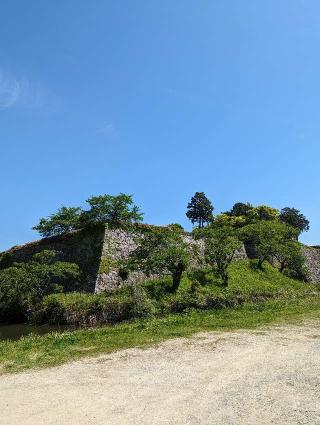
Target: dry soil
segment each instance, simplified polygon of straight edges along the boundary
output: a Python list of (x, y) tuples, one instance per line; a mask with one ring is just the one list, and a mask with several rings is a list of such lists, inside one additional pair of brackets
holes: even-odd
[(307, 322), (300, 326), (281, 326), (255, 331), (244, 331), (225, 333), (209, 333), (197, 334), (193, 338), (170, 340), (152, 348), (123, 350), (112, 354), (84, 360), (49, 369), (0, 377), (0, 425), (199, 425), (232, 425), (283, 424), (320, 425), (320, 322)]

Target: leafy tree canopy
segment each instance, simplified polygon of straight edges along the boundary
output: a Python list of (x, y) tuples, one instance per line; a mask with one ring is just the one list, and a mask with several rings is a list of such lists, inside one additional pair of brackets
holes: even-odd
[(233, 217), (248, 216), (249, 212), (254, 208), (250, 203), (246, 203), (238, 202), (234, 204), (231, 210), (226, 212), (225, 214)]
[(298, 230), (299, 234), (305, 231), (309, 231), (309, 221), (298, 209), (286, 207), (281, 210), (279, 218), (282, 222), (292, 226)]
[(203, 227), (205, 223), (211, 222), (213, 218), (213, 211), (214, 209), (209, 199), (205, 196), (204, 192), (196, 192), (194, 196), (192, 197), (190, 202), (188, 203), (187, 208), (186, 216), (191, 220), (192, 224), (197, 223), (199, 228)]
[(94, 196), (85, 201), (90, 205), (90, 209), (82, 214), (82, 222), (85, 226), (93, 224), (100, 224), (108, 223), (114, 226), (119, 226), (131, 223), (139, 222), (143, 220), (143, 213), (141, 213), (138, 206), (134, 205), (132, 195), (128, 195), (121, 193), (115, 196), (111, 195), (106, 195)]
[(298, 241), (290, 240), (282, 240), (278, 245), (276, 250), (274, 256), (278, 263), (280, 272), (284, 272), (291, 277), (306, 281), (309, 279), (307, 267), (306, 269), (305, 264), (305, 259), (301, 251), (301, 246)]
[(280, 212), (276, 209), (265, 205), (261, 205), (256, 207), (255, 207), (251, 210), (250, 210), (248, 215), (251, 221), (266, 220), (268, 221), (277, 219)]
[(240, 234), (243, 241), (253, 248), (254, 254), (259, 260), (259, 267), (262, 267), (263, 262), (266, 261), (272, 262), (273, 259), (287, 242), (295, 240), (297, 236), (297, 230), (290, 226), (278, 221), (268, 221), (264, 220), (253, 224), (247, 225), (241, 229)]
[(32, 228), (36, 230), (44, 237), (56, 236), (65, 234), (77, 229), (85, 228), (95, 224), (101, 224), (108, 223), (115, 227), (132, 223), (142, 221), (143, 216), (138, 206), (134, 205), (132, 196), (121, 193), (117, 196), (107, 195), (94, 196), (86, 200), (91, 209), (85, 211), (77, 207), (67, 207), (63, 206), (55, 213), (46, 218), (41, 218), (39, 224)]
[(277, 220), (279, 216), (279, 212), (277, 209), (264, 205), (260, 205), (255, 207), (248, 203), (243, 203), (237, 202), (230, 211), (220, 214), (215, 217), (214, 223), (216, 226), (227, 225), (231, 226), (235, 228), (240, 228), (245, 226), (249, 224), (257, 223), (264, 220), (267, 221)]
[(82, 212), (81, 208), (75, 207), (67, 207), (63, 206), (55, 213), (46, 218), (41, 218), (39, 224), (33, 227), (33, 229), (38, 231), (42, 237), (47, 237), (56, 236), (71, 232), (72, 231), (79, 228), (80, 224), (80, 217)]
[(223, 213), (216, 216), (214, 222), (211, 224), (215, 227), (219, 227), (230, 226), (234, 228), (240, 228), (246, 225), (249, 221), (247, 217), (243, 216), (238, 216), (230, 215), (226, 213)]
[(35, 313), (44, 296), (57, 292), (67, 292), (79, 289), (81, 280), (81, 273), (77, 264), (65, 262), (56, 261), (56, 255), (54, 251), (46, 250), (34, 255), (30, 262), (24, 263), (15, 263), (10, 267), (0, 270), (0, 321), (4, 321), (27, 320), (31, 313)]
[(172, 230), (164, 229), (148, 233), (138, 240), (139, 246), (130, 256), (129, 262), (132, 269), (142, 269), (147, 275), (163, 273), (167, 272), (171, 273), (173, 282), (172, 291), (175, 292), (179, 286), (182, 274), (190, 264), (192, 256), (196, 254), (197, 249), (196, 245), (191, 245), (183, 240), (181, 233)]
[(228, 268), (235, 255), (236, 250), (241, 247), (241, 242), (237, 236), (236, 232), (232, 227), (227, 225), (221, 226), (216, 226), (212, 225), (202, 230), (197, 233), (197, 237), (205, 238), (205, 254), (206, 262), (211, 265), (212, 268), (217, 271), (223, 282), (224, 286), (228, 286)]

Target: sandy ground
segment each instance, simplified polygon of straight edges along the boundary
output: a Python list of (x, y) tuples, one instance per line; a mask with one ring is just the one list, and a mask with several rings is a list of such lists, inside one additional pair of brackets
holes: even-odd
[(249, 332), (215, 333), (198, 334), (190, 339), (178, 339), (165, 342), (156, 347), (145, 349), (130, 349), (45, 370), (0, 377), (0, 425), (152, 425), (169, 425), (284, 424), (320, 424), (320, 322), (309, 322), (299, 326), (285, 326)]

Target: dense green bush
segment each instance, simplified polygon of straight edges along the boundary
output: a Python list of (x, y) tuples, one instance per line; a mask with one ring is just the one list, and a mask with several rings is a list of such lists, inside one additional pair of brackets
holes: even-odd
[(152, 301), (147, 296), (142, 287), (137, 286), (124, 288), (111, 295), (103, 294), (83, 294), (79, 293), (59, 294), (52, 294), (44, 298), (42, 308), (39, 313), (33, 318), (39, 322), (44, 322), (52, 324), (64, 324), (76, 326), (89, 326), (108, 323), (115, 323), (134, 318), (152, 316), (155, 311)]
[(52, 324), (65, 324), (78, 326), (93, 325), (101, 323), (113, 323), (122, 321), (130, 318), (130, 303), (127, 297), (108, 297), (101, 294), (97, 295), (93, 294), (70, 293), (68, 294), (52, 294), (44, 298), (43, 303), (43, 307), (40, 313), (34, 319)]
[(176, 231), (174, 232), (179, 232), (183, 233), (185, 231), (183, 227), (183, 226), (178, 223), (172, 223), (167, 226), (170, 230)]
[(41, 304), (43, 297), (52, 293), (73, 291), (78, 289), (81, 284), (82, 276), (78, 265), (71, 263), (55, 261), (55, 252), (51, 251), (44, 251), (34, 255), (30, 262), (24, 263), (13, 263), (10, 267), (0, 270), (0, 322), (10, 322), (25, 321), (38, 309)]

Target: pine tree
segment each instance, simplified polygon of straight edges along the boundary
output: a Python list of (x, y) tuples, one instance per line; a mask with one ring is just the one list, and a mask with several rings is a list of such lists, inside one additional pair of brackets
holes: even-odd
[(192, 224), (197, 223), (199, 228), (203, 228), (205, 223), (212, 221), (213, 217), (213, 211), (214, 209), (209, 199), (205, 196), (204, 192), (196, 192), (194, 196), (192, 197), (190, 202), (188, 203), (187, 208), (186, 216), (191, 220)]

